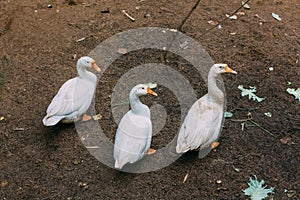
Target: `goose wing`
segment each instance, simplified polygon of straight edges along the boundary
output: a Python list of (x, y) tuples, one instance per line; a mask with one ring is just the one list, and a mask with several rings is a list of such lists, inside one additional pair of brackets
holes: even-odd
[(116, 168), (121, 168), (127, 163), (133, 163), (141, 159), (148, 150), (150, 148), (152, 132), (152, 127), (150, 118), (136, 115), (129, 111), (124, 116), (121, 120), (118, 127), (115, 139), (114, 151), (115, 165)]
[(217, 139), (220, 131), (220, 127), (222, 119), (222, 113), (223, 107), (220, 105), (209, 101), (205, 95), (193, 104), (186, 117), (182, 125), (178, 136), (176, 150), (177, 153), (183, 153), (189, 150), (196, 149), (200, 147), (201, 149), (206, 147), (212, 142)]

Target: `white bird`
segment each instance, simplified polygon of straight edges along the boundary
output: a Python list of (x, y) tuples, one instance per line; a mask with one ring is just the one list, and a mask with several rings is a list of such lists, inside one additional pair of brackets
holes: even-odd
[(129, 99), (131, 108), (122, 118), (118, 126), (115, 138), (114, 150), (115, 168), (121, 169), (125, 164), (129, 163), (133, 163), (141, 159), (146, 153), (151, 154), (155, 152), (155, 150), (150, 148), (152, 136), (152, 126), (150, 118), (150, 109), (144, 104), (140, 101), (139, 97), (143, 95), (150, 94), (157, 96), (157, 94), (150, 89), (150, 87), (144, 84), (139, 84), (131, 89)]
[(58, 92), (52, 100), (50, 104), (47, 109), (47, 115), (42, 119), (44, 126), (52, 126), (56, 124), (61, 121), (63, 123), (69, 123), (80, 120), (85, 121), (92, 119), (92, 117), (85, 114), (91, 103), (95, 92), (97, 80), (97, 76), (91, 72), (85, 70), (88, 68), (92, 68), (97, 71), (101, 71), (94, 60), (89, 57), (81, 57), (77, 62), (77, 71), (79, 76), (68, 80), (61, 87)]
[(218, 146), (220, 144), (216, 141), (220, 133), (221, 128), (221, 124), (223, 117), (223, 111), (224, 95), (222, 91), (217, 87), (216, 80), (217, 76), (222, 73), (232, 73), (237, 74), (237, 72), (229, 68), (227, 64), (214, 64), (211, 68), (208, 75), (208, 93), (199, 99), (193, 104), (188, 113), (182, 125), (178, 135), (177, 141), (176, 152), (179, 153), (184, 153), (190, 150), (197, 150), (200, 146), (199, 153), (199, 158), (202, 158), (208, 154), (210, 150)]

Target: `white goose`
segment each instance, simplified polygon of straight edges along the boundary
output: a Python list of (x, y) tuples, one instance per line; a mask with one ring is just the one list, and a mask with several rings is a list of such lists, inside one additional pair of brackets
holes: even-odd
[(152, 136), (152, 126), (150, 118), (150, 109), (140, 101), (139, 97), (143, 95), (150, 94), (157, 96), (157, 94), (150, 89), (150, 87), (144, 84), (140, 84), (132, 88), (129, 98), (131, 110), (126, 113), (122, 118), (118, 126), (115, 138), (114, 150), (115, 168), (121, 169), (126, 163), (133, 163), (141, 159), (146, 153), (151, 154), (155, 152), (155, 150), (150, 148)]
[(227, 64), (214, 64), (211, 68), (208, 75), (208, 93), (194, 103), (190, 109), (180, 129), (177, 141), (176, 152), (179, 153), (184, 153), (190, 150), (194, 150), (200, 148), (199, 154), (199, 158), (202, 158), (207, 155), (210, 151), (212, 149), (219, 145), (217, 141), (221, 128), (221, 124), (223, 116), (223, 109), (224, 95), (222, 91), (218, 88), (216, 82), (216, 78), (219, 74), (224, 73), (232, 73), (237, 74), (237, 72), (229, 68)]
[(92, 58), (88, 57), (81, 57), (77, 62), (77, 71), (79, 76), (71, 79), (65, 82), (61, 87), (57, 93), (48, 107), (47, 111), (47, 115), (42, 119), (44, 126), (52, 126), (56, 124), (61, 121), (63, 123), (69, 123), (80, 120), (87, 121), (93, 117), (85, 114), (92, 101), (94, 94), (96, 86), (97, 80), (97, 76), (91, 72), (87, 71), (86, 68), (92, 68), (99, 72), (100, 70), (96, 63)]

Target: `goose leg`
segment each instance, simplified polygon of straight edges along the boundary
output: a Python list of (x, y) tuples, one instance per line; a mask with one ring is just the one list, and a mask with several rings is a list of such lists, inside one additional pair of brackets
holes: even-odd
[(157, 150), (151, 148), (147, 151), (147, 155), (150, 155), (155, 153), (156, 151)]
[(219, 146), (220, 143), (218, 142), (213, 142), (210, 147), (212, 149), (214, 149)]
[(88, 121), (92, 119), (92, 116), (84, 114), (82, 117), (82, 120), (83, 122)]

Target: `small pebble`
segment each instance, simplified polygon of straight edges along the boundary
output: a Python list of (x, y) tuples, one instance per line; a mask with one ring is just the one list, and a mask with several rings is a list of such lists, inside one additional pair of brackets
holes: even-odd
[(216, 182), (217, 184), (221, 184), (223, 182), (221, 180), (217, 180)]
[(144, 17), (147, 18), (151, 17), (151, 15), (152, 14), (148, 13), (147, 14), (146, 13)]
[(47, 8), (52, 8), (53, 7), (50, 3), (49, 5), (48, 3)]
[(88, 183), (83, 182), (79, 182), (78, 185), (79, 187), (83, 188), (87, 188), (88, 187)]

